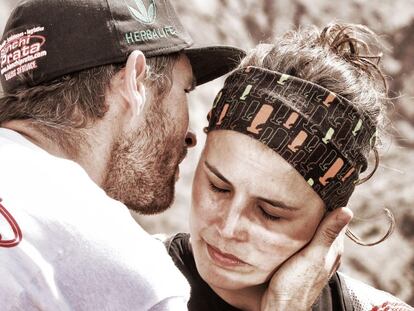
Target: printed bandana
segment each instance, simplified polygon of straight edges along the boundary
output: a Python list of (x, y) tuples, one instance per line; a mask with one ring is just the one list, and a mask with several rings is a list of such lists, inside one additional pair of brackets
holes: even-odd
[(295, 77), (252, 66), (233, 72), (227, 79), (223, 88), (217, 96), (209, 116), (208, 132), (215, 130), (233, 130), (247, 135), (258, 140), (276, 152), (295, 168), (325, 203), (328, 210), (346, 206), (361, 172), (367, 168), (367, 158), (375, 139), (375, 127), (370, 119), (361, 113), (346, 99), (318, 85)]

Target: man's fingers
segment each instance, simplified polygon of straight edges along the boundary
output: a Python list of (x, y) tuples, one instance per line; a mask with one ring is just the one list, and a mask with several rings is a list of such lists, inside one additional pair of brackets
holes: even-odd
[(353, 214), (350, 209), (345, 207), (346, 208), (339, 208), (333, 211), (324, 218), (319, 227), (311, 244), (316, 243), (321, 246), (330, 247), (335, 240), (341, 232), (345, 227), (351, 221)]

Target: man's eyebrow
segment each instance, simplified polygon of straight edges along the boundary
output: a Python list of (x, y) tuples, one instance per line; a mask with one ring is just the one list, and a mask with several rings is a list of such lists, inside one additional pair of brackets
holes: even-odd
[(258, 197), (258, 199), (271, 205), (278, 208), (285, 209), (283, 210), (296, 211), (300, 209), (297, 207), (291, 206), (286, 204), (286, 203), (279, 201), (271, 200), (260, 197)]
[(204, 161), (205, 166), (214, 174), (223, 181), (229, 184), (231, 184), (217, 169), (206, 161)]

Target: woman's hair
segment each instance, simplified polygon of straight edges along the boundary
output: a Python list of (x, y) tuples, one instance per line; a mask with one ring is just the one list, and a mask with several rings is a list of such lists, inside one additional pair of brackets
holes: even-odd
[[(66, 75), (47, 83), (24, 89), (19, 89), (12, 93), (5, 93), (0, 98), (0, 125), (5, 122), (13, 120), (30, 120), (32, 126), (39, 130), (47, 137), (54, 139), (68, 152), (72, 154), (76, 153), (76, 147), (83, 138), (79, 131), (103, 117), (109, 108), (105, 100), (105, 94), (112, 78), (123, 68), (125, 64), (110, 64)], [(179, 53), (166, 56), (147, 58), (147, 70), (145, 82), (146, 86), (152, 89), (155, 100), (160, 100), (170, 91), (172, 84), (172, 73), (174, 65), (179, 57)]]
[[(260, 44), (245, 57), (238, 68), (244, 68), (250, 66), (260, 67), (297, 77), (317, 84), (349, 100), (359, 112), (368, 117), (376, 127), (377, 131), (376, 136), (380, 138), (385, 129), (387, 121), (386, 113), (389, 102), (388, 94), (388, 88), (385, 76), (380, 67), (380, 62), (382, 55), (378, 36), (365, 26), (361, 25), (333, 23), (327, 26), (321, 31), (315, 27), (307, 27), (290, 31), (278, 38), (271, 44)], [(390, 221), (390, 226), (386, 235), (378, 241), (373, 243), (364, 243), (350, 231), (346, 233), (353, 241), (363, 245), (372, 245), (380, 243), (392, 233), (395, 221), (390, 211), (386, 210), (386, 214)], [(369, 179), (373, 174), (378, 166), (378, 157), (377, 148), (382, 140), (376, 139), (372, 149), (375, 154), (376, 163), (371, 173), (356, 183), (359, 184)]]
[(361, 112), (368, 116), (376, 125), (378, 133), (382, 133), (385, 127), (386, 111), (389, 100), (387, 96), (388, 88), (385, 77), (379, 66), (382, 54), (379, 52), (380, 46), (377, 36), (364, 25), (344, 24), (330, 24), (321, 31), (314, 27), (301, 28), (295, 31), (290, 31), (275, 40), (273, 44), (260, 44), (245, 57), (239, 67), (256, 66), (280, 72), (312, 82), (348, 99)]

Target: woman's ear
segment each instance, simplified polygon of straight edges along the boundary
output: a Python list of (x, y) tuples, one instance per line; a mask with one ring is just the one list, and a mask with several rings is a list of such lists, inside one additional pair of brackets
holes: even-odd
[(123, 87), (122, 85), (123, 92), (122, 92), (128, 106), (128, 109), (132, 112), (132, 116), (138, 116), (142, 110), (146, 100), (145, 88), (143, 83), (145, 78), (147, 68), (146, 63), (146, 59), (143, 53), (138, 50), (134, 50), (129, 56), (126, 63), (124, 76)]

